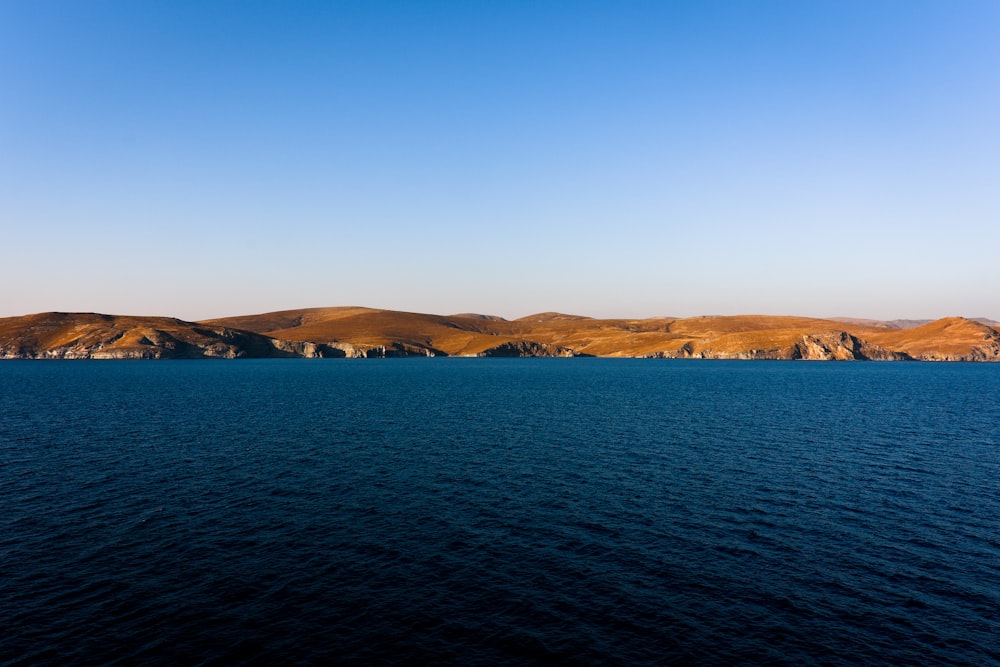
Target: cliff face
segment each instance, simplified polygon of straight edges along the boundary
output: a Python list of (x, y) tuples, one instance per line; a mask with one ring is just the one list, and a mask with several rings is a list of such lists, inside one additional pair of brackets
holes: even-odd
[(797, 341), (790, 345), (761, 349), (754, 347), (747, 349), (733, 349), (731, 345), (723, 346), (721, 350), (712, 346), (712, 341), (701, 341), (706, 347), (699, 349), (689, 341), (673, 352), (664, 352), (653, 355), (659, 358), (685, 358), (751, 360), (807, 360), (838, 361), (861, 360), (905, 360), (911, 358), (904, 353), (890, 351), (861, 339), (844, 331), (802, 335)]
[(396, 342), (385, 345), (354, 345), (349, 343), (331, 342), (326, 347), (344, 351), (346, 356), (352, 358), (391, 358), (448, 356), (442, 352), (429, 347)]
[(515, 341), (504, 343), (480, 352), (477, 356), (484, 357), (567, 357), (580, 356), (571, 349), (556, 345), (545, 344), (532, 341)]
[(909, 359), (909, 356), (901, 352), (892, 352), (841, 330), (841, 332), (835, 332), (804, 336), (791, 350), (791, 359), (815, 360), (900, 360)]
[(962, 318), (947, 318), (907, 329), (861, 325), (808, 318), (765, 316), (702, 317), (681, 319), (603, 320), (547, 313), (511, 321), (483, 316), (438, 316), (351, 307), (294, 311), (192, 323), (170, 318), (51, 313), (0, 319), (0, 359), (118, 359), (320, 357), (373, 358), (428, 356), (532, 357), (583, 356), (732, 359), (1000, 361), (1000, 331), (985, 324)]

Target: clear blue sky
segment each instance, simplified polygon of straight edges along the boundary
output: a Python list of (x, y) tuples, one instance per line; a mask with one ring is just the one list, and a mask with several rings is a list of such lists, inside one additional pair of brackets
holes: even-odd
[(437, 313), (476, 311), (515, 317), (547, 309), (606, 317), (755, 313), (888, 318), (1000, 315), (1000, 3), (995, 0), (610, 2), (242, 2), (0, 0), (0, 317), (52, 310), (171, 315), (191, 319), (313, 306), (358, 305)]

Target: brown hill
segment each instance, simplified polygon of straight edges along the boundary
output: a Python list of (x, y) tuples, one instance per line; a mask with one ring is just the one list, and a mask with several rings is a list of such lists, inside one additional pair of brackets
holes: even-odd
[(494, 321), (505, 321), (505, 318), (498, 316), (485, 314), (473, 313), (461, 313), (452, 315), (450, 317), (462, 318), (477, 319), (489, 320)]
[(515, 321), (532, 322), (574, 321), (589, 320), (594, 319), (586, 316), (573, 315), (555, 312), (542, 312), (519, 318)]
[(996, 329), (957, 317), (906, 330), (801, 317), (754, 315), (702, 317), (677, 319), (603, 320), (556, 313), (542, 313), (511, 320), (432, 315), (362, 308), (322, 308), (207, 321), (207, 324), (244, 328), (277, 338), (353, 347), (358, 354), (386, 347), (405, 354), (486, 356), (510, 349), (528, 355), (563, 355), (759, 359), (860, 359), (991, 360), (1000, 358)]
[(963, 318), (948, 318), (909, 329), (904, 329), (811, 318), (760, 315), (604, 320), (548, 312), (513, 320), (465, 315), (445, 316), (354, 307), (294, 310), (218, 319), (194, 323), (168, 318), (55, 313), (0, 319), (0, 358), (165, 358), (319, 356), (379, 357), (420, 355), (507, 356), (589, 356), (734, 359), (895, 359), (1000, 361), (1000, 332), (995, 328)]
[(315, 345), (274, 340), (256, 333), (223, 327), (212, 327), (165, 317), (116, 316), (91, 313), (45, 313), (21, 317), (0, 318), (0, 359), (24, 358), (107, 359), (212, 358), (321, 356)]
[[(902, 329), (908, 329), (917, 327), (932, 323), (935, 320), (921, 319), (909, 319), (877, 320), (858, 318), (840, 317), (828, 318), (833, 321), (852, 324), (859, 324), (883, 328)], [(966, 319), (983, 324), (995, 329), (1000, 326), (1000, 322), (984, 317), (975, 317)]]
[(393, 350), (400, 354), (477, 354), (498, 345), (516, 340), (512, 337), (504, 337), (502, 333), (508, 323), (502, 320), (479, 319), (462, 316), (445, 316), (355, 307), (342, 308), (317, 308), (204, 321), (205, 325), (238, 327), (280, 339), (317, 342), (352, 348), (357, 356), (367, 356), (371, 351)]
[[(839, 317), (833, 317), (829, 320), (836, 322), (847, 324), (852, 324), (876, 327), (881, 328), (889, 328), (893, 329), (908, 328), (906, 324), (910, 320), (901, 320), (889, 321), (861, 318)], [(911, 321), (915, 323), (908, 326), (918, 326), (925, 323), (924, 321)]]
[(1000, 361), (1000, 331), (979, 322), (959, 317), (949, 317), (916, 327), (894, 331), (890, 330), (869, 335), (871, 341), (882, 346), (902, 351), (912, 358), (923, 360), (943, 360)]

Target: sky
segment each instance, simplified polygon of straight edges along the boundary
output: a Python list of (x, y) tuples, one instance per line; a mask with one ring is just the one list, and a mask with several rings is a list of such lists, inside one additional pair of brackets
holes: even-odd
[(1000, 317), (1000, 3), (995, 0), (638, 1), (270, 2), (0, 0), (0, 317), (56, 310), (172, 316), (190, 320), (309, 307), (352, 305), (444, 314), (479, 311), (511, 318), (544, 311), (627, 318), (749, 313), (887, 318)]

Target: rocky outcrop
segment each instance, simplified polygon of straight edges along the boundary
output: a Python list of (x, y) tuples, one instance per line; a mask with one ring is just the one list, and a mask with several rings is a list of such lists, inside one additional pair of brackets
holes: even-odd
[(424, 357), (447, 356), (444, 352), (428, 347), (418, 346), (410, 344), (398, 342), (394, 342), (386, 345), (374, 346), (367, 349), (362, 356), (366, 358), (389, 358), (412, 357)]
[(548, 344), (531, 341), (510, 341), (485, 350), (476, 355), (482, 357), (567, 357), (580, 356), (571, 349), (557, 345)]
[(813, 360), (903, 360), (910, 358), (903, 353), (892, 352), (877, 345), (872, 344), (844, 331), (801, 336), (801, 340), (793, 347), (788, 358), (792, 359)]
[(655, 353), (647, 356), (658, 358), (737, 360), (903, 360), (911, 358), (904, 353), (893, 352), (864, 340), (847, 332), (839, 331), (804, 335), (794, 344), (789, 347), (774, 347), (766, 349), (722, 350), (713, 349), (710, 341), (688, 341), (675, 350)]
[[(332, 345), (298, 341), (292, 341), (273, 339), (269, 341), (276, 350), (287, 353), (291, 356), (307, 358), (344, 358), (348, 356), (344, 350)], [(261, 356), (271, 356), (265, 354)]]
[(975, 347), (969, 355), (968, 361), (1000, 361), (1000, 330), (990, 327), (988, 331), (984, 334), (983, 343)]
[(362, 347), (356, 346), (350, 343), (338, 342), (334, 341), (326, 344), (326, 347), (333, 351), (337, 352), (339, 356), (347, 358), (362, 358), (366, 357), (366, 349)]
[(384, 345), (364, 345), (333, 341), (322, 346), (336, 353), (326, 356), (339, 356), (349, 358), (389, 358), (412, 357), (425, 357), (448, 356), (447, 354), (434, 348), (397, 342)]

